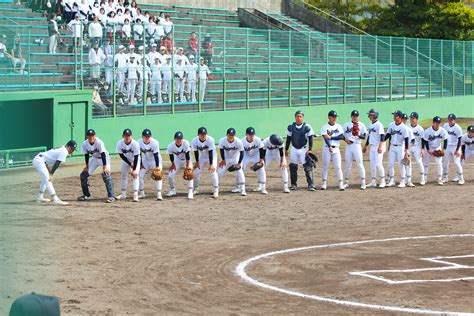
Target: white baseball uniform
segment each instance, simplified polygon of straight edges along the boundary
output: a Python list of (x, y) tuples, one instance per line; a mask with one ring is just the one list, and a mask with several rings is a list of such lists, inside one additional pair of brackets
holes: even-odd
[[(140, 169), (140, 147), (137, 141), (132, 139), (130, 143), (126, 144), (122, 138), (117, 144), (116, 149), (116, 153), (123, 154), (130, 164), (128, 164), (122, 160), (121, 163), (121, 191), (122, 195), (126, 194), (128, 183), (128, 176), (132, 169), (135, 157), (138, 156), (137, 165), (135, 169), (138, 173)], [(137, 174), (137, 177), (132, 179), (132, 186), (134, 193), (139, 191), (139, 178)]]
[[(443, 145), (443, 141), (448, 138), (448, 134), (446, 130), (441, 127), (436, 131), (431, 127), (426, 129), (423, 135), (423, 139), (427, 142), (428, 146), (430, 152), (441, 149)], [(442, 174), (443, 170), (442, 163), (442, 157), (435, 157), (428, 153), (424, 154), (424, 167), (425, 179), (427, 182), (428, 169), (431, 158), (433, 157), (437, 168), (438, 181), (442, 180)]]
[(448, 132), (447, 147), (445, 153), (443, 164), (443, 179), (448, 180), (449, 166), (451, 160), (453, 160), (457, 173), (458, 178), (463, 176), (463, 169), (461, 163), (461, 144), (460, 139), (463, 135), (462, 128), (456, 123), (451, 127), (448, 122), (442, 127)]
[[(139, 190), (144, 192), (144, 178), (148, 171), (158, 167), (162, 170), (162, 158), (160, 152), (159, 141), (151, 137), (149, 143), (144, 142), (143, 138), (138, 141), (142, 155), (141, 168), (139, 172)], [(156, 188), (157, 192), (162, 192), (162, 180), (158, 180), (156, 183)], [(157, 154), (159, 161), (157, 166), (155, 159), (155, 154)]]
[(336, 172), (336, 176), (340, 184), (343, 180), (341, 164), (340, 141), (344, 133), (344, 131), (341, 125), (336, 123), (332, 125), (328, 123), (321, 128), (321, 136), (330, 136), (330, 139), (325, 139), (325, 144), (323, 145), (322, 158), (323, 158), (322, 181), (325, 182), (327, 181), (328, 170), (331, 162), (332, 161)]
[(467, 133), (463, 135), (461, 140), (461, 144), (465, 146), (464, 160), (461, 162), (464, 164), (466, 160), (467, 161), (472, 157), (474, 156), (474, 137), (470, 138), (469, 135), (469, 133)]
[(160, 63), (153, 63), (150, 68), (151, 70), (151, 78), (150, 82), (151, 88), (151, 94), (158, 97), (158, 103), (162, 103), (162, 95), (161, 91), (162, 81), (162, 76), (161, 72), (162, 66)]
[[(175, 177), (178, 172), (181, 168), (187, 168), (187, 155), (189, 158), (189, 167), (192, 168), (192, 158), (190, 154), (190, 145), (187, 140), (183, 139), (182, 144), (178, 147), (174, 141), (168, 145), (167, 150), (168, 155), (173, 155), (173, 161), (176, 169), (169, 172), (168, 179), (170, 186), (171, 190), (175, 190)], [(188, 180), (187, 183), (188, 190), (192, 190), (194, 186), (194, 180)]]
[(105, 153), (106, 159), (106, 163), (110, 171), (110, 156), (106, 149), (104, 144), (102, 140), (96, 137), (95, 141), (91, 144), (87, 139), (82, 143), (81, 150), (81, 154), (88, 154), (92, 156), (89, 160), (88, 167), (88, 172), (90, 177), (98, 167), (103, 166), (102, 157), (101, 153)]
[(188, 65), (187, 63), (186, 70), (188, 87), (187, 91), (191, 97), (191, 102), (195, 102), (197, 101), (196, 96), (196, 92), (197, 92), (196, 88), (197, 84), (197, 72), (199, 67), (197, 64), (193, 63), (193, 64), (189, 63)]
[[(231, 165), (239, 163), (240, 152), (244, 151), (243, 143), (239, 138), (235, 137), (232, 143), (228, 141), (227, 136), (220, 139), (218, 146), (220, 149), (224, 150), (225, 156), (226, 166), (218, 168), (218, 174), (220, 178), (227, 172), (227, 168)], [(245, 176), (242, 168), (236, 171), (236, 185), (245, 188)]]
[(388, 127), (386, 133), (391, 136), (390, 139), (390, 146), (388, 156), (388, 173), (389, 183), (394, 181), (394, 169), (395, 161), (397, 161), (399, 166), (401, 181), (400, 179), (400, 183), (405, 183), (406, 177), (406, 171), (401, 161), (404, 158), (405, 140), (407, 137), (409, 142), (409, 134), (408, 130), (405, 125), (406, 124), (401, 123), (397, 125), (395, 122), (391, 122)]
[(52, 181), (49, 181), (50, 174), (48, 168), (49, 167), (55, 164), (55, 161), (64, 162), (69, 154), (66, 147), (62, 145), (62, 147), (49, 150), (50, 151), (43, 152), (36, 155), (33, 160), (33, 165), (40, 175), (41, 181), (39, 190), (38, 195), (42, 197), (46, 189), (51, 196), (53, 200), (58, 200)]
[(191, 147), (193, 151), (198, 151), (199, 159), (199, 168), (194, 169), (194, 186), (195, 188), (199, 187), (200, 181), (200, 176), (205, 167), (211, 165), (210, 158), (210, 151), (212, 155), (212, 164), (216, 170), (210, 172), (212, 184), (214, 189), (218, 189), (218, 184), (219, 184), (217, 171), (217, 156), (215, 142), (213, 137), (207, 135), (205, 141), (201, 141), (197, 135), (191, 142)]
[[(417, 124), (416, 126), (408, 125), (414, 140), (411, 147), (409, 149), (409, 154), (413, 157), (419, 168), (420, 172), (420, 177), (423, 182), (424, 178), (424, 169), (423, 160), (421, 156), (422, 148), (422, 141), (424, 130), (421, 126)], [(407, 182), (411, 182), (413, 166), (411, 162), (406, 168), (407, 172)]]
[[(254, 136), (254, 140), (250, 143), (245, 136), (242, 140), (242, 142), (244, 149), (244, 158), (242, 163), (242, 167), (244, 170), (256, 163), (260, 161), (260, 150), (264, 150), (264, 144), (262, 140), (258, 136)], [(259, 185), (265, 185), (266, 181), (266, 177), (265, 166), (257, 170), (257, 180)]]
[[(383, 155), (386, 150), (386, 144), (381, 139), (384, 134), (384, 127), (382, 123), (377, 121), (368, 125), (368, 129), (369, 135), (368, 142), (370, 146), (370, 156), (369, 154), (371, 173), (371, 178), (372, 182), (376, 182), (377, 173), (382, 180), (385, 176), (385, 171), (383, 165)], [(378, 146), (382, 141), (382, 151), (380, 154), (378, 151)]]
[[(282, 161), (286, 161), (284, 154), (283, 155), (284, 144), (277, 146), (271, 144), (270, 139), (269, 137), (263, 140), (264, 146), (266, 150), (265, 159), (265, 167), (269, 166), (274, 160), (278, 165), (279, 166)], [(285, 168), (279, 168), (281, 169), (282, 181), (285, 188), (288, 184), (288, 170), (285, 166)]]
[(354, 159), (359, 170), (360, 181), (365, 181), (365, 168), (363, 162), (363, 156), (362, 152), (361, 141), (366, 138), (367, 133), (367, 129), (364, 123), (358, 121), (359, 132), (356, 136), (352, 134), (352, 131), (354, 123), (351, 120), (343, 125), (344, 137), (346, 141), (350, 141), (350, 144), (346, 144), (345, 153), (345, 181), (349, 182), (350, 175), (352, 164), (352, 162)]

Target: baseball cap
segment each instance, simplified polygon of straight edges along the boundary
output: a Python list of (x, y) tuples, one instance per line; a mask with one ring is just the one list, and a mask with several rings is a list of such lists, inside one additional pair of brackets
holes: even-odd
[(470, 125), (469, 127), (468, 125), (467, 131), (470, 132), (474, 132), (474, 125)]
[(124, 49), (125, 48), (124, 45), (120, 45), (119, 44), (118, 49)]
[(255, 129), (252, 127), (248, 127), (246, 130), (246, 134), (249, 135), (255, 135)]
[(402, 113), (401, 119), (402, 118), (403, 119), (407, 119), (408, 117), (409, 116), (405, 113)]
[(441, 118), (439, 116), (435, 116), (433, 119), (433, 122), (440, 123), (441, 123)]
[(132, 43), (129, 47), (129, 49), (135, 48), (135, 47)]
[(283, 138), (281, 136), (274, 134), (273, 133), (270, 137), (270, 143), (273, 145), (277, 146), (281, 146), (283, 143)]
[(370, 109), (367, 113), (369, 115), (378, 115), (378, 111), (374, 109)]
[(296, 111), (294, 115), (296, 116), (297, 115), (303, 115), (304, 117), (304, 114), (302, 110), (297, 110), (299, 111)]
[(397, 110), (393, 112), (392, 115), (400, 117), (402, 117), (403, 113), (399, 110)]
[(51, 296), (41, 295), (32, 293), (30, 294), (24, 295), (16, 299), (11, 306), (9, 314), (11, 316), (22, 316), (26, 315), (31, 316), (40, 316), (44, 315), (55, 316), (60, 316), (60, 307), (58, 298)]
[(92, 136), (96, 135), (96, 133), (94, 129), (88, 129), (86, 133), (86, 136)]
[(178, 49), (179, 51), (183, 51), (184, 50), (183, 47), (179, 47)]
[(164, 46), (160, 46), (160, 50), (165, 50), (167, 48)]
[(410, 115), (411, 119), (412, 118), (418, 119), (419, 117), (418, 113), (416, 112), (412, 112)]
[(452, 113), (448, 115), (448, 119), (451, 120), (455, 120), (456, 119), (456, 115), (453, 113)]
[(157, 44), (154, 43), (150, 46), (153, 47), (157, 47)]
[(131, 129), (127, 128), (123, 131), (123, 134), (121, 135), (126, 136), (131, 136), (132, 134), (132, 133)]
[(337, 117), (338, 116), (336, 111), (332, 110), (328, 112), (328, 117)]
[(144, 50), (144, 47), (143, 46), (139, 46), (138, 49), (139, 50)]
[(72, 140), (68, 141), (66, 145), (69, 147), (74, 149), (74, 151), (77, 147), (77, 145), (76, 141)]
[(194, 59), (195, 58), (194, 55), (190, 55), (188, 59)]
[(152, 134), (150, 129), (144, 129), (142, 133), (142, 136), (149, 137), (152, 135)]
[(207, 129), (204, 127), (200, 127), (198, 130), (198, 135), (207, 135)]
[(228, 128), (226, 134), (229, 135), (235, 135), (236, 133), (235, 129), (233, 128)]
[(94, 40), (93, 44), (99, 44), (99, 41), (98, 40)]
[(133, 55), (130, 55), (129, 58), (135, 58), (137, 56)]
[(177, 131), (174, 136), (175, 139), (183, 139), (184, 137), (182, 132), (178, 131)]
[(354, 116), (359, 116), (359, 112), (357, 110), (353, 110), (351, 113), (351, 117)]

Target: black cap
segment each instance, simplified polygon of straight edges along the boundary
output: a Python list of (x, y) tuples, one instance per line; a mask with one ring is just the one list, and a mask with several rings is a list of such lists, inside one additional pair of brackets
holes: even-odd
[(418, 113), (416, 112), (412, 112), (410, 115), (411, 119), (412, 118), (418, 119), (419, 117)]
[(403, 113), (399, 110), (397, 110), (393, 112), (392, 115), (400, 117), (402, 117)]
[(77, 145), (76, 141), (72, 140), (68, 141), (66, 145), (69, 147), (74, 149), (74, 151), (77, 147)]
[(207, 129), (204, 127), (200, 127), (198, 130), (197, 134), (200, 135), (207, 135)]
[(270, 142), (272, 145), (279, 146), (283, 145), (283, 138), (281, 136), (274, 134), (273, 133), (270, 137)]
[(142, 136), (149, 137), (151, 137), (152, 134), (150, 129), (144, 129), (142, 133)]
[(338, 116), (336, 111), (332, 110), (328, 112), (328, 117), (337, 117)]
[(298, 115), (303, 115), (304, 117), (304, 114), (302, 110), (299, 110), (295, 112), (295, 116)]
[(132, 133), (131, 129), (127, 128), (123, 131), (123, 134), (121, 135), (126, 136), (131, 136), (132, 134)]
[(401, 118), (404, 119), (408, 119), (408, 115), (406, 113), (402, 113), (402, 114)]
[(377, 110), (373, 109), (370, 109), (368, 113), (366, 114), (370, 115), (368, 116), (373, 115), (377, 118), (379, 114)]
[(252, 127), (248, 127), (246, 130), (246, 134), (249, 135), (255, 135), (255, 129)]
[(96, 135), (96, 133), (94, 129), (88, 129), (86, 133), (86, 136), (92, 136)]
[(174, 139), (183, 139), (184, 137), (182, 132), (181, 131), (177, 131), (174, 136)]
[(433, 122), (440, 123), (441, 123), (441, 118), (439, 116), (435, 116), (433, 119)]
[(359, 112), (357, 110), (353, 110), (351, 113), (351, 118), (353, 116), (357, 116), (358, 117), (359, 116)]
[(456, 118), (456, 115), (453, 113), (452, 113), (448, 115), (448, 119), (453, 120), (457, 119)]
[(228, 128), (226, 134), (229, 135), (235, 135), (236, 133), (235, 129), (233, 128)]
[(468, 125), (467, 131), (470, 132), (474, 132), (474, 125), (470, 125), (469, 127)]
[(22, 315), (37, 316), (43, 315), (56, 316), (60, 316), (60, 306), (58, 298), (51, 296), (41, 295), (32, 293), (20, 297), (15, 300), (11, 306), (9, 314), (11, 316), (18, 316)]

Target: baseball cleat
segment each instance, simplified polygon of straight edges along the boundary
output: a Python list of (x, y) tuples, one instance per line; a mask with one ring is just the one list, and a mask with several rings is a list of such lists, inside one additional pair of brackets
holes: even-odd
[(386, 185), (387, 187), (391, 187), (395, 186), (395, 182), (392, 178)]
[(194, 187), (193, 194), (194, 195), (198, 195), (199, 193), (199, 191), (197, 187), (195, 189)]
[(466, 181), (462, 178), (460, 178), (457, 184), (459, 185), (463, 185), (465, 182)]
[(365, 187), (369, 188), (373, 188), (377, 187), (377, 184), (375, 180), (372, 181)]
[(411, 187), (415, 187), (415, 186), (412, 182), (408, 182), (406, 185), (406, 186)]
[(117, 200), (125, 200), (126, 198), (126, 194), (124, 193), (121, 194), (115, 197)]
[(440, 178), (438, 181), (437, 179), (437, 184), (441, 186), (445, 185), (444, 184), (444, 183)]
[(347, 182), (344, 183), (344, 188), (349, 188), (349, 183)]
[(322, 186), (321, 184), (320, 190), (326, 190), (327, 189), (327, 185), (326, 181), (323, 181)]
[(247, 194), (245, 190), (241, 190), (240, 195), (242, 196), (246, 196)]
[(366, 184), (362, 184), (360, 188), (361, 190), (365, 190), (367, 188)]
[(457, 182), (460, 181), (461, 178), (457, 175), (458, 176), (455, 176), (452, 180), (453, 182)]
[(69, 203), (67, 202), (65, 202), (59, 199), (56, 199), (52, 202), (55, 204), (65, 206), (65, 205), (69, 205)]
[(113, 197), (108, 197), (108, 200), (107, 198), (106, 203), (111, 203), (115, 202), (115, 198)]
[(176, 190), (174, 189), (170, 189), (170, 190), (167, 194), (168, 197), (171, 197), (176, 196)]
[(163, 200), (162, 195), (162, 193), (161, 192), (157, 192), (157, 198), (155, 198), (159, 201)]
[(441, 181), (444, 183), (447, 183), (448, 182), (448, 178), (447, 177), (443, 177)]
[(386, 186), (386, 184), (385, 179), (381, 179), (379, 186), (379, 188), (385, 188)]
[(288, 186), (285, 185), (283, 189), (283, 192), (286, 193), (290, 193), (290, 188), (289, 190)]
[(83, 195), (81, 196), (80, 196), (76, 199), (79, 201), (87, 201), (91, 199), (90, 197)]
[(262, 190), (262, 185), (260, 184), (255, 188), (254, 187), (253, 192), (261, 192)]
[(310, 191), (315, 191), (315, 189), (313, 185), (309, 185), (311, 186), (308, 186), (307, 190)]
[(140, 191), (138, 197), (139, 198), (145, 198), (146, 197), (145, 192), (146, 191)]
[(236, 187), (230, 191), (233, 193), (241, 193), (241, 189), (239, 187)]
[(213, 193), (213, 198), (218, 198), (219, 194), (218, 190), (215, 190)]
[(134, 192), (132, 201), (134, 202), (138, 202), (139, 201), (139, 197), (138, 192)]
[(424, 186), (426, 183), (424, 178), (421, 179), (419, 184), (422, 186)]
[(188, 199), (193, 199), (193, 190), (192, 189), (188, 191)]
[(296, 191), (297, 190), (297, 186), (295, 185), (291, 185), (290, 190), (292, 191)]
[(407, 185), (403, 182), (402, 182), (396, 187), (401, 188), (405, 188), (406, 186)]
[(51, 202), (51, 200), (43, 197), (37, 197), (36, 200), (38, 203), (47, 203)]

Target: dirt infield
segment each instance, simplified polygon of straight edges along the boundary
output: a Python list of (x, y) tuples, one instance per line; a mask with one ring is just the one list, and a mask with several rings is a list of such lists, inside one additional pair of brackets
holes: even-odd
[[(357, 169), (352, 170), (353, 186), (344, 192), (337, 191), (333, 180), (328, 191), (307, 192), (304, 188), (286, 195), (281, 193), (280, 173), (274, 166), (268, 171), (269, 196), (250, 192), (256, 181), (254, 173), (248, 176), (248, 197), (243, 197), (228, 193), (235, 180), (227, 175), (221, 189), (223, 193), (218, 200), (211, 199), (210, 177), (203, 176), (201, 193), (191, 202), (185, 198), (184, 181), (179, 181), (178, 197), (155, 202), (152, 181), (145, 183), (149, 196), (137, 204), (127, 200), (105, 205), (105, 189), (98, 174), (92, 177), (93, 202), (75, 202), (80, 190), (78, 176), (54, 180), (60, 197), (73, 205), (65, 207), (34, 204), (33, 198), (37, 188), (36, 181), (1, 187), (0, 200), (0, 248), (2, 272), (0, 276), (0, 314), (4, 315), (15, 297), (31, 291), (60, 296), (62, 312), (66, 314), (170, 314), (193, 313), (218, 314), (244, 313), (271, 314), (377, 314), (383, 311), (345, 306), (304, 299), (260, 288), (243, 281), (235, 272), (236, 266), (243, 260), (266, 252), (297, 247), (386, 238), (449, 234), (474, 234), (472, 194), (474, 184), (474, 165), (470, 164), (465, 171), (466, 184), (461, 186), (451, 183), (442, 187), (429, 183), (426, 187), (374, 189), (362, 191), (356, 185)], [(440, 256), (456, 256), (474, 254), (474, 237), (395, 241), (284, 254), (256, 262), (248, 267), (248, 274), (263, 282), (308, 294), (364, 303), (474, 313), (473, 293), (474, 281), (432, 282), (408, 284), (392, 284), (350, 273), (359, 271), (395, 269), (416, 269), (442, 266), (418, 259)], [(379, 273), (392, 280), (454, 278), (474, 275), (474, 270), (460, 271), (429, 271), (421, 273)], [(472, 266), (474, 260), (470, 258), (451, 262)], [(79, 174), (81, 165), (68, 168), (70, 174)], [(320, 183), (320, 166), (316, 173), (316, 184)], [(303, 174), (300, 170), (300, 184), (304, 184)], [(114, 173), (114, 181), (118, 184), (118, 173)]]

